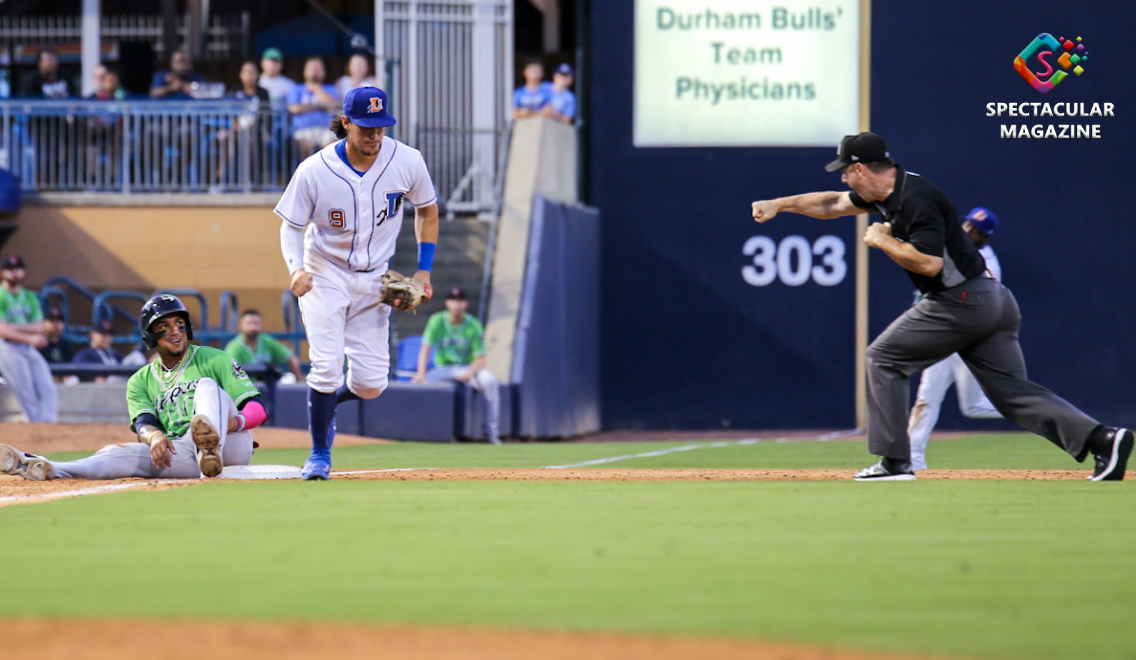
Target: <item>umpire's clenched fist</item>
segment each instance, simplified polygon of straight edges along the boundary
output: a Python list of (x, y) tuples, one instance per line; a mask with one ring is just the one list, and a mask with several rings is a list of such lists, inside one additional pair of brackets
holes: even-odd
[(296, 270), (292, 275), (290, 288), (293, 294), (299, 298), (311, 290), (313, 286), (313, 277), (311, 273), (301, 268)]
[(763, 223), (773, 218), (779, 211), (776, 200), (752, 201), (752, 214), (756, 222)]

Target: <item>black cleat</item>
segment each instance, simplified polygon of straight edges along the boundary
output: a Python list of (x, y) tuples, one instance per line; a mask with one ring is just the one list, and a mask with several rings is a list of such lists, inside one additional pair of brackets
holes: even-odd
[(884, 457), (877, 463), (856, 473), (853, 479), (859, 481), (907, 481), (917, 479), (909, 461), (904, 461)]
[(1106, 434), (1091, 450), (1095, 458), (1095, 470), (1088, 480), (1095, 481), (1120, 481), (1124, 479), (1127, 463), (1134, 446), (1134, 436), (1132, 431), (1122, 428), (1112, 428)]

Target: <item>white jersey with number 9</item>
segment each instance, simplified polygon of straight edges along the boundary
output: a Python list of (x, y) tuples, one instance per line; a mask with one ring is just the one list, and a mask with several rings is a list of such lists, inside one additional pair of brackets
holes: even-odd
[[(304, 264), (288, 264), (290, 272), (302, 266), (314, 275), (322, 270), (321, 261), (346, 271), (361, 272), (384, 270), (393, 254), (402, 223), (403, 200), (417, 208), (435, 203), (437, 198), (427, 167), (420, 152), (390, 137), (384, 137), (376, 162), (362, 176), (337, 153), (337, 141), (301, 162), (274, 211), (277, 215), (297, 229), (306, 230)], [(313, 253), (323, 260), (312, 260)]]

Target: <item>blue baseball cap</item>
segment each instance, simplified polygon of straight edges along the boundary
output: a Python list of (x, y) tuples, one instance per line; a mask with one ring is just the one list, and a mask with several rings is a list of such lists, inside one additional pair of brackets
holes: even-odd
[(976, 207), (967, 214), (965, 219), (971, 222), (977, 230), (988, 236), (993, 235), (997, 229), (999, 222), (997, 217), (991, 210), (981, 207)]
[(343, 113), (354, 123), (362, 127), (371, 128), (385, 127), (395, 125), (397, 120), (387, 111), (389, 104), (387, 94), (382, 90), (376, 87), (359, 87), (346, 92), (343, 103)]
[(556, 68), (555, 73), (569, 76), (573, 75), (573, 69), (571, 65), (567, 63), (562, 63)]

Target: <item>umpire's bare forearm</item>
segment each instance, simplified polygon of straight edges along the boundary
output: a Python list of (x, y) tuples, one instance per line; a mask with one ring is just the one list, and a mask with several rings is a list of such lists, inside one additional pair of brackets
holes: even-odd
[(763, 222), (782, 212), (798, 213), (820, 219), (828, 219), (867, 212), (851, 203), (850, 192), (826, 191), (806, 193), (769, 200), (756, 201), (752, 203), (755, 221)]

